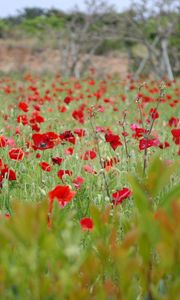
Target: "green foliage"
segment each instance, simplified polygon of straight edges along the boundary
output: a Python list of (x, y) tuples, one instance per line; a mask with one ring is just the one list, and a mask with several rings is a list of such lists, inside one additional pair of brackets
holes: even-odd
[(9, 23), (5, 20), (1, 19), (0, 20), (0, 38), (5, 38), (9, 31), (10, 27)]
[(38, 16), (32, 19), (27, 18), (22, 21), (20, 25), (21, 30), (25, 31), (26, 33), (33, 34), (43, 33), (43, 31), (46, 35), (48, 31), (48, 29), (56, 30), (54, 31), (61, 30), (64, 26), (64, 20), (61, 18), (52, 15), (52, 16), (45, 17), (47, 16)]
[(109, 53), (110, 51), (114, 51), (119, 50), (123, 48), (123, 42), (124, 41), (115, 39), (113, 40), (105, 40), (98, 48), (96, 52), (96, 54), (101, 55)]
[(20, 14), (20, 16), (23, 20), (23, 18), (26, 19), (33, 19), (37, 17), (39, 17), (45, 15), (45, 10), (41, 8), (36, 7), (28, 8), (29, 7), (25, 8), (24, 9)]
[[(135, 164), (144, 155), (139, 150), (135, 139), (131, 145), (132, 133), (128, 125), (132, 124), (137, 117), (135, 98), (135, 87), (126, 94), (127, 100), (120, 102), (122, 91), (119, 81), (95, 81), (91, 81), (71, 79), (69, 82), (46, 78), (41, 81), (39, 77), (34, 81), (29, 73), (23, 80), (23, 97), (31, 95), (29, 89), (35, 89), (45, 102), (41, 103), (41, 114), (47, 120), (41, 124), (41, 133), (50, 130), (60, 133), (66, 129), (72, 131), (81, 125), (71, 118), (73, 110), (77, 108), (77, 102), (73, 101), (67, 106), (68, 114), (61, 115), (58, 109), (64, 102), (67, 91), (75, 89), (73, 96), (84, 95), (83, 101), (92, 93), (88, 107), (95, 114), (92, 120), (87, 119), (85, 125), (86, 135), (82, 138), (78, 138), (73, 146), (74, 155), (67, 155), (65, 151), (70, 145), (66, 143), (58, 143), (54, 148), (42, 151), (39, 161), (35, 151), (30, 147), (32, 131), (31, 127), (18, 123), (20, 134), (15, 134), (14, 129), (17, 125), (17, 118), (20, 113), (17, 99), (21, 81), (15, 77), (2, 82), (1, 97), (4, 104), (1, 121), (2, 132), (5, 137), (13, 137), (9, 142), (15, 142), (27, 155), (22, 161), (10, 160), (8, 147), (1, 147), (2, 167), (5, 163), (18, 174), (15, 183), (4, 176), (0, 196), (1, 203), (0, 228), (0, 292), (6, 300), (43, 299), (73, 299), (132, 300), (136, 299), (179, 300), (180, 270), (180, 212), (179, 163), (174, 157), (177, 151), (175, 142), (168, 149), (150, 148), (148, 154), (148, 160), (146, 176), (143, 175), (142, 164)], [(110, 128), (119, 132), (123, 128), (119, 128), (120, 110), (115, 114), (112, 107), (106, 106), (104, 100), (102, 106), (106, 107), (104, 113), (98, 112), (103, 99), (112, 99), (123, 112), (129, 101), (128, 105), (126, 130), (128, 131), (127, 145), (130, 156), (128, 160), (123, 145), (115, 151), (104, 141), (104, 135), (93, 133), (96, 126)], [(62, 209), (55, 200), (52, 214), (48, 213), (48, 192), (57, 185), (68, 185), (75, 191), (71, 176), (63, 176), (63, 181), (56, 175), (59, 168), (72, 170), (73, 177), (82, 176), (84, 181), (73, 200)], [(163, 127), (172, 115), (172, 108), (163, 103), (158, 110), (163, 119), (156, 119), (156, 128), (161, 141), (172, 139), (169, 126)], [(115, 206), (108, 197), (103, 177), (107, 180), (110, 195), (125, 186), (131, 187), (132, 197)], [(53, 164), (53, 173), (44, 172), (39, 165), (40, 161), (45, 161), (52, 165), (52, 157), (63, 157), (62, 167)], [(80, 156), (91, 147), (103, 158), (98, 161), (98, 156), (92, 161), (84, 161)], [(83, 217), (91, 217), (94, 224), (93, 230), (83, 231), (79, 222)], [(102, 163), (114, 157), (117, 159), (110, 168), (104, 168)], [(84, 167), (88, 163), (95, 170), (94, 174), (85, 172)], [(93, 94), (100, 91), (100, 87), (106, 90), (100, 100)], [(27, 115), (32, 116), (35, 101), (29, 105)], [(152, 103), (146, 103), (145, 109), (148, 113)], [(173, 111), (174, 116), (179, 115), (177, 106)], [(49, 102), (47, 95), (52, 95), (53, 101)], [(54, 86), (56, 93), (47, 91)], [(59, 84), (67, 88), (58, 90)], [(169, 94), (173, 100), (175, 94)], [(135, 170), (127, 175), (128, 170)], [(18, 83), (16, 90), (14, 81)], [(158, 155), (153, 157), (154, 151)], [(94, 109), (98, 103), (98, 109)], [(48, 221), (50, 217), (51, 227)]]
[[(91, 205), (90, 214), (94, 222), (94, 229), (90, 232), (83, 232), (81, 228), (74, 209), (69, 210), (68, 208), (61, 209), (57, 206), (53, 209), (52, 224), (50, 229), (47, 224), (48, 199), (45, 199), (38, 204), (23, 203), (19, 201), (13, 201), (13, 215), (8, 220), (1, 215), (0, 238), (1, 242), (0, 255), (0, 291), (4, 299), (79, 299), (120, 299), (133, 300), (138, 298), (163, 300), (168, 299), (179, 300), (180, 272), (180, 196), (172, 192), (171, 203), (168, 210), (160, 207), (155, 211), (149, 206), (143, 204), (139, 205), (140, 201), (148, 203), (148, 199), (145, 195), (145, 191), (151, 191), (151, 195), (157, 195), (165, 181), (161, 179), (159, 175), (162, 171), (166, 174), (168, 167), (155, 157), (149, 168), (148, 176), (138, 185), (133, 175), (129, 175), (135, 201), (135, 208), (128, 218), (124, 216), (118, 205), (115, 209), (107, 205), (104, 209)], [(164, 201), (169, 203), (169, 194), (164, 194)], [(165, 176), (167, 185), (170, 180)], [(151, 184), (153, 179), (156, 184)]]
[[(130, 174), (128, 177), (134, 191), (134, 197), (138, 208), (140, 212), (147, 210), (150, 206), (152, 209), (158, 205), (165, 205), (167, 208), (171, 204), (170, 201), (176, 199), (175, 195), (180, 196), (180, 189), (178, 183), (172, 190), (168, 192), (169, 194), (163, 192), (164, 189), (167, 188), (175, 171), (178, 171), (179, 167), (179, 161), (175, 162), (168, 166), (166, 162), (161, 160), (158, 156), (152, 159), (148, 169), (147, 176), (143, 176), (143, 170), (141, 164), (139, 163), (136, 169), (136, 173), (134, 175)], [(158, 201), (159, 196), (162, 198)], [(163, 198), (165, 194), (165, 199)]]

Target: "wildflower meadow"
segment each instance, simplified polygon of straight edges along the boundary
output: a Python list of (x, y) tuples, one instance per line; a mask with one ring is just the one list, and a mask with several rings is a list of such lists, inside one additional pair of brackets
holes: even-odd
[(97, 79), (91, 74), (79, 80), (73, 77), (67, 79), (60, 75), (39, 75), (28, 74), (20, 76), (13, 75), (0, 77), (0, 226), (0, 291), (1, 299), (34, 300), (74, 299), (141, 300), (180, 300), (180, 164), (179, 160), (180, 150), (180, 97), (179, 79), (159, 81), (151, 79), (143, 80), (134, 80), (130, 75), (124, 80), (111, 76), (104, 79)]

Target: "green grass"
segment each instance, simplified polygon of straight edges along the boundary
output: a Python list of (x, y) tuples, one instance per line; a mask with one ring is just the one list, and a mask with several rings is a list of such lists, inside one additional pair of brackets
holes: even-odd
[[(128, 79), (124, 81), (109, 79), (101, 81), (96, 80), (92, 86), (89, 78), (78, 82), (74, 79), (63, 80), (58, 77), (54, 78), (46, 77), (0, 78), (1, 119), (0, 119), (1, 137), (12, 138), (15, 144), (13, 147), (23, 149), (25, 154), (22, 161), (15, 161), (9, 158), (8, 152), (12, 147), (7, 145), (0, 148), (0, 157), (3, 163), (16, 172), (17, 180), (8, 181), (7, 175), (2, 177), (2, 187), (0, 193), (1, 220), (0, 237), (2, 244), (0, 252), (0, 290), (4, 299), (131, 299), (173, 299), (178, 300), (179, 295), (178, 290), (180, 274), (179, 263), (180, 230), (179, 217), (180, 212), (179, 203), (180, 196), (179, 181), (179, 146), (173, 141), (171, 131), (174, 127), (170, 127), (168, 123), (172, 116), (179, 119), (179, 103), (172, 104), (178, 97), (178, 82), (166, 85), (166, 93), (158, 108), (159, 118), (155, 120), (152, 132), (153, 137), (158, 137), (160, 142), (169, 141), (170, 147), (163, 149), (152, 147), (147, 149), (148, 164), (145, 177), (143, 173), (144, 151), (139, 151), (139, 140), (132, 137), (133, 132), (130, 126), (135, 123), (141, 128), (139, 112), (136, 101), (140, 82), (133, 82)], [(40, 115), (46, 120), (39, 124), (41, 134), (52, 131), (57, 134), (77, 128), (86, 129), (86, 135), (80, 139), (77, 135), (75, 145), (63, 140), (53, 148), (42, 151), (33, 149), (32, 130), (30, 124), (25, 126), (17, 122), (17, 116), (25, 114), (30, 121), (34, 110), (34, 105), (40, 105)], [(48, 203), (48, 192), (58, 185), (69, 186), (77, 194), (62, 210), (54, 200), (54, 208), (51, 216), (51, 229), (47, 225)], [(148, 129), (149, 110), (155, 107), (159, 96), (159, 82), (149, 81), (140, 92), (145, 96), (149, 96), (148, 102), (144, 102), (144, 121)], [(122, 144), (114, 150), (105, 140), (105, 133), (93, 133), (96, 126), (111, 130), (120, 137)], [(126, 187), (132, 191), (132, 195), (120, 205), (112, 206), (112, 194)], [(83, 231), (79, 222), (84, 217), (90, 217), (95, 225), (91, 231)], [(72, 112), (77, 109), (84, 104), (84, 124), (80, 123), (72, 117)], [(125, 110), (127, 115), (124, 125), (127, 133), (126, 142), (131, 159), (127, 160), (121, 124)], [(103, 161), (116, 157), (120, 160), (108, 170), (103, 169), (99, 154)], [(92, 149), (98, 154), (94, 160), (81, 160), (81, 155)], [(80, 175), (84, 180), (80, 189), (76, 190), (72, 180)], [(61, 169), (72, 171), (72, 176), (64, 176), (62, 181), (56, 174)], [(48, 163), (52, 166), (51, 172), (44, 172), (39, 165), (42, 160)], [(20, 101), (28, 102), (29, 112), (20, 111), (18, 107)], [(52, 164), (51, 157), (61, 156), (64, 160), (60, 166)], [(86, 173), (84, 169), (85, 165), (91, 165), (97, 174)], [(75, 99), (67, 105), (63, 101), (69, 94)], [(64, 153), (70, 147), (74, 148), (73, 156)], [(66, 112), (62, 113), (57, 108), (66, 105)], [(93, 110), (93, 117), (89, 117), (89, 110)], [(99, 100), (96, 96), (97, 92), (102, 94)], [(126, 96), (126, 101), (122, 101), (122, 95)], [(6, 220), (7, 213), (13, 214)], [(110, 200), (107, 194), (107, 187), (110, 195)], [(36, 158), (38, 152), (42, 157)], [(111, 103), (103, 100), (108, 98)], [(20, 133), (16, 134), (17, 126)], [(34, 93), (32, 86), (36, 88)]]

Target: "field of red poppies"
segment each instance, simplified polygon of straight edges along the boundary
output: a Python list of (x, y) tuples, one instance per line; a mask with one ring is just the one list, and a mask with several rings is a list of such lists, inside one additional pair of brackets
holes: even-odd
[(59, 75), (52, 77), (47, 76), (39, 77), (28, 74), (22, 78), (16, 77), (0, 77), (0, 99), (1, 103), (0, 122), (0, 238), (2, 242), (0, 253), (0, 291), (5, 299), (133, 299), (169, 299), (178, 300), (180, 281), (180, 191), (179, 187), (180, 123), (180, 92), (178, 79), (173, 82), (143, 81), (135, 81), (129, 76), (125, 81), (110, 77), (103, 80), (96, 80), (91, 77), (79, 80), (73, 78), (66, 80)]

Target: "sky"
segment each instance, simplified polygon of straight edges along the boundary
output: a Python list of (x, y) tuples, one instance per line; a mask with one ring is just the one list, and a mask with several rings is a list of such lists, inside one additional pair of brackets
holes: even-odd
[[(18, 10), (23, 10), (23, 8), (28, 7), (38, 7), (47, 9), (50, 8), (57, 8), (66, 11), (70, 11), (75, 7), (76, 3), (80, 9), (83, 10), (84, 6), (84, 0), (0, 0), (0, 17), (4, 17), (17, 14)], [(120, 11), (128, 7), (128, 6), (131, 2), (131, 0), (106, 0), (107, 4), (112, 4)]]

